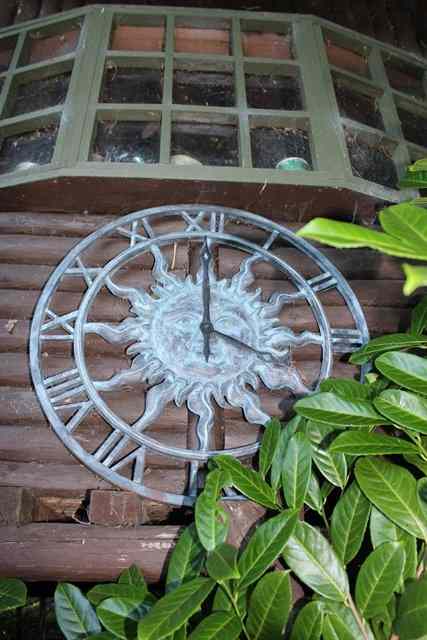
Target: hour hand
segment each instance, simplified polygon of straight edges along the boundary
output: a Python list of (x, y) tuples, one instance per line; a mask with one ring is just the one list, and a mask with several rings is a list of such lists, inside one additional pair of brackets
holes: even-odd
[(212, 257), (208, 243), (206, 238), (203, 244), (201, 253), (202, 271), (202, 287), (203, 309), (203, 317), (200, 326), (204, 341), (204, 356), (207, 363), (210, 355), (210, 336), (213, 331), (210, 315), (210, 293), (209, 268)]

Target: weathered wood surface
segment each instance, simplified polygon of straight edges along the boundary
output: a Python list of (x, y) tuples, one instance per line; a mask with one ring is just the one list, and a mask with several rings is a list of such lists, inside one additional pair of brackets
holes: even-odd
[(1, 530), (0, 541), (0, 576), (18, 576), (27, 581), (107, 581), (116, 580), (120, 572), (132, 564), (136, 564), (142, 569), (145, 579), (149, 582), (158, 582), (163, 575), (165, 563), (175, 544), (179, 533), (179, 526), (144, 526), (126, 529), (91, 526), (80, 526), (76, 524), (31, 524), (20, 528), (5, 527)]

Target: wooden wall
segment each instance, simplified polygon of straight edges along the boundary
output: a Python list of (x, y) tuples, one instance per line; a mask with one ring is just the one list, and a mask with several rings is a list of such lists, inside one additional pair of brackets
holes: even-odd
[[(0, 575), (18, 575), (29, 580), (93, 580), (110, 579), (123, 567), (134, 561), (139, 562), (150, 579), (157, 580), (163, 563), (176, 538), (178, 524), (185, 522), (189, 515), (186, 511), (176, 512), (163, 505), (141, 500), (134, 495), (118, 491), (90, 472), (71, 456), (47, 424), (31, 385), (28, 358), (28, 336), (33, 310), (46, 279), (68, 250), (83, 237), (111, 220), (113, 216), (57, 213), (20, 213), (2, 212), (0, 216), (0, 564)], [(402, 275), (398, 261), (369, 251), (341, 251), (322, 248), (348, 279), (363, 306), (372, 336), (406, 328), (409, 314), (408, 301), (402, 294)], [(180, 484), (183, 471), (180, 467), (158, 468), (159, 462), (152, 459), (152, 482), (159, 487)], [(325, 299), (329, 312), (339, 323), (343, 311), (333, 297)], [(173, 429), (179, 434), (187, 426), (186, 415), (175, 414)], [(224, 275), (236, 267), (224, 255), (222, 266)], [(235, 423), (230, 432), (238, 444), (241, 423)], [(275, 285), (265, 274), (263, 287), (274, 289)], [(296, 313), (293, 322), (299, 327), (305, 320)], [(294, 221), (287, 224), (295, 231), (300, 225)], [(344, 370), (339, 363), (336, 372), (339, 376)], [(84, 437), (92, 438), (90, 427)], [(309, 361), (303, 366), (310, 371)], [(97, 353), (98, 359), (108, 355)]]

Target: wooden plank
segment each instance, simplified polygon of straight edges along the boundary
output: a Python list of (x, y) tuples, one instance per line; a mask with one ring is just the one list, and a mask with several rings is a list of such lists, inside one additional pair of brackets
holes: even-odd
[(123, 527), (136, 526), (142, 524), (144, 517), (142, 499), (134, 493), (122, 491), (103, 491), (97, 490), (91, 492), (88, 515), (90, 523), (103, 526), (119, 526)]
[(20, 526), (28, 523), (32, 521), (33, 500), (31, 492), (23, 488), (7, 487), (2, 487), (0, 494), (0, 527), (15, 525)]
[(9, 577), (18, 576), (27, 581), (76, 581), (91, 582), (116, 580), (120, 572), (132, 564), (139, 565), (147, 582), (158, 582), (163, 575), (166, 560), (175, 544), (179, 533), (179, 527), (165, 526), (160, 527), (146, 526), (125, 530), (111, 527), (81, 526), (74, 524), (30, 524), (22, 528), (6, 527), (2, 530), (0, 545), (0, 575)]

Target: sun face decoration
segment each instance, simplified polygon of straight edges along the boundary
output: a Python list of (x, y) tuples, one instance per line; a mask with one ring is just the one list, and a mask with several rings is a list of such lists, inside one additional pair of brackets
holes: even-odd
[[(39, 304), (34, 321), (32, 348), (33, 372), (37, 390), (50, 420), (65, 443), (89, 466), (109, 479), (149, 497), (179, 504), (192, 502), (196, 493), (200, 465), (217, 452), (214, 447), (215, 407), (240, 409), (248, 423), (263, 425), (271, 418), (260, 402), (259, 389), (287, 390), (297, 397), (314, 391), (316, 384), (309, 385), (294, 362), (294, 354), (300, 348), (312, 345), (322, 351), (319, 379), (330, 372), (333, 351), (357, 348), (367, 334), (362, 313), (352, 297), (350, 310), (356, 309), (354, 329), (332, 330), (317, 296), (318, 291), (340, 286), (344, 297), (352, 292), (332, 267), (308, 281), (271, 253), (271, 246), (282, 233), (304, 248), (306, 244), (275, 225), (262, 221), (268, 239), (260, 246), (226, 233), (227, 215), (233, 222), (238, 216), (252, 223), (263, 220), (241, 212), (224, 212), (219, 219), (217, 209), (209, 208), (195, 215), (186, 208), (179, 214), (188, 226), (173, 235), (155, 236), (152, 224), (159, 212), (134, 214), (94, 236), (92, 243), (117, 231), (129, 239), (129, 245), (102, 267), (89, 267), (81, 258), (90, 244), (90, 238), (74, 250), (53, 276)], [(164, 494), (146, 487), (143, 479), (145, 454), (148, 449), (185, 459), (190, 463), (186, 495)], [(169, 447), (144, 433), (159, 417), (170, 402), (185, 407), (196, 417), (197, 446), (192, 449)], [(92, 379), (87, 364), (87, 339), (94, 335), (104, 342), (124, 349), (130, 364), (106, 379)], [(62, 331), (64, 340), (73, 341), (74, 368), (45, 378), (40, 374), (40, 342), (59, 341), (58, 328)], [(108, 406), (107, 393), (142, 384), (147, 388), (144, 411), (131, 425)], [(52, 311), (53, 285), (66, 276), (84, 278), (88, 289), (78, 309), (61, 316)], [(72, 436), (92, 411), (97, 411), (112, 428), (111, 433), (91, 453), (83, 452)], [(178, 275), (171, 270), (165, 255), (165, 246), (189, 239), (196, 246), (197, 268), (193, 275)], [(282, 269), (294, 287), (289, 291), (274, 291), (266, 297), (260, 287), (254, 289), (256, 266), (267, 261)], [(128, 316), (119, 323), (92, 320), (94, 304), (101, 292), (128, 304)], [(151, 287), (124, 285), (119, 275), (137, 257), (150, 254), (153, 259)], [(318, 331), (292, 331), (286, 324), (287, 310), (302, 301), (308, 303), (318, 322)], [(222, 244), (238, 248), (243, 256), (237, 271), (228, 278), (216, 274), (216, 257)], [(227, 451), (239, 456), (254, 454), (259, 444), (255, 439), (251, 444)], [(129, 465), (133, 466), (131, 478), (119, 474)], [(168, 214), (179, 215), (174, 209), (167, 209)]]

